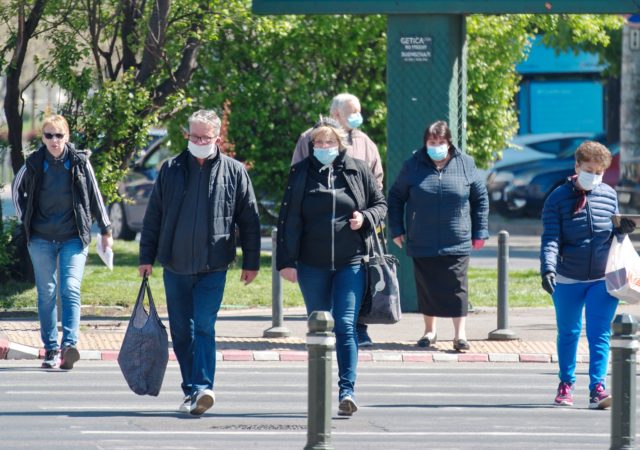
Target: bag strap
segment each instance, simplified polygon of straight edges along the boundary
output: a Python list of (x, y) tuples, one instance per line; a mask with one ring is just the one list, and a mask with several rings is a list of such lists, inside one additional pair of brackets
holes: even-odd
[(133, 311), (133, 317), (142, 303), (143, 308), (144, 304), (145, 292), (148, 299), (149, 305), (149, 311), (150, 315), (158, 316), (158, 315), (152, 295), (151, 290), (149, 284), (148, 276), (146, 274), (143, 278), (139, 291), (137, 299)]

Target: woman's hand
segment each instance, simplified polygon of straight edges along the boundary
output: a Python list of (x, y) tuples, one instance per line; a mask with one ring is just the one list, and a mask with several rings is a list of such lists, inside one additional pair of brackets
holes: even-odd
[(482, 239), (472, 239), (472, 248), (475, 250), (479, 250), (483, 248), (485, 243), (486, 242)]
[(284, 268), (280, 270), (280, 276), (286, 280), (292, 283), (296, 283), (297, 281), (297, 271), (295, 268), (291, 268), (287, 267), (289, 268)]
[(393, 242), (400, 248), (404, 247), (403, 246), (403, 242), (405, 241), (405, 236), (403, 235), (401, 235), (394, 238), (393, 237)]
[(109, 233), (101, 235), (102, 243), (101, 241), (102, 247), (102, 249), (106, 251), (107, 248), (112, 248), (113, 246), (113, 239), (111, 233)]
[(357, 230), (361, 228), (363, 224), (364, 220), (364, 218), (363, 214), (358, 211), (354, 211), (351, 219), (349, 219), (351, 229), (353, 230)]

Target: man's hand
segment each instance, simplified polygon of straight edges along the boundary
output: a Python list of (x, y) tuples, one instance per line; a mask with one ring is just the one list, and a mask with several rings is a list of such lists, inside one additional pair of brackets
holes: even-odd
[(145, 264), (143, 265), (139, 265), (139, 273), (141, 277), (148, 276), (146, 277), (151, 276), (152, 272), (152, 265), (150, 264)]
[(246, 285), (250, 284), (256, 277), (258, 274), (258, 270), (242, 270), (240, 280)]
[(555, 274), (556, 273), (551, 272), (547, 272), (546, 274), (542, 276), (542, 287), (545, 291), (551, 295), (554, 293), (556, 285)]
[(349, 219), (351, 229), (353, 230), (357, 230), (361, 228), (363, 224), (364, 220), (364, 218), (363, 214), (358, 211), (354, 211), (351, 219)]
[(405, 236), (403, 235), (401, 235), (394, 238), (393, 237), (393, 242), (400, 248), (402, 248), (405, 240)]
[(280, 276), (286, 280), (292, 283), (296, 283), (297, 281), (297, 270), (294, 268), (284, 268), (280, 270)]

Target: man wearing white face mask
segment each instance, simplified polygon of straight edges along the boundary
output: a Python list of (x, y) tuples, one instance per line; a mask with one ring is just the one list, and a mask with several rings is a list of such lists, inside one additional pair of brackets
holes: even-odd
[(188, 149), (163, 164), (153, 189), (145, 215), (140, 243), (140, 276), (150, 276), (156, 259), (164, 266), (163, 275), (173, 348), (180, 366), (184, 397), (178, 410), (199, 416), (214, 404), (213, 388), (216, 362), (215, 323), (222, 300), (228, 267), (236, 258), (235, 227), (239, 226), (243, 258), (241, 280), (246, 284), (251, 283), (259, 271), (260, 227), (256, 201), (251, 182), (244, 165), (221, 153), (218, 146), (221, 121), (213, 111), (199, 110), (189, 118)]
[(608, 149), (600, 143), (587, 141), (580, 145), (576, 151), (576, 174), (551, 193), (545, 202), (542, 215), (544, 229), (541, 244), (541, 271), (543, 289), (551, 295), (555, 306), (558, 337), (557, 346), (560, 382), (557, 389), (555, 404), (561, 406), (572, 406), (576, 363), (576, 356), (582, 325), (583, 309), (585, 313), (586, 331), (589, 347), (589, 409), (605, 409), (611, 404), (611, 398), (605, 389), (609, 350), (610, 326), (619, 300), (607, 293), (605, 282), (605, 271), (609, 249), (613, 238), (621, 238), (635, 229), (635, 222), (623, 218), (618, 228), (613, 227), (611, 216), (619, 211), (615, 190), (602, 182), (603, 174), (611, 162), (611, 155)]
[[(360, 101), (355, 95), (347, 93), (340, 93), (333, 98), (330, 107), (330, 118), (337, 120), (343, 129), (347, 131), (346, 142), (347, 146), (346, 154), (355, 159), (365, 161), (375, 176), (377, 188), (383, 193), (383, 170), (380, 156), (377, 146), (364, 132), (359, 129), (363, 122)], [(291, 163), (293, 165), (301, 161), (310, 155), (312, 150), (311, 137), (312, 127), (300, 135), (295, 148)], [(358, 343), (360, 347), (372, 347), (372, 341), (367, 332), (367, 324), (357, 323)]]
[[(347, 136), (346, 140), (347, 148), (347, 154), (354, 159), (359, 159), (365, 161), (375, 175), (377, 186), (382, 192), (383, 186), (383, 170), (380, 155), (376, 145), (363, 131), (359, 129), (363, 122), (360, 101), (356, 96), (348, 93), (343, 93), (335, 96), (332, 100), (330, 108), (330, 116), (339, 122), (342, 128), (347, 131)], [(291, 165), (301, 161), (310, 154), (310, 146), (311, 140), (310, 136), (312, 129), (310, 128), (300, 135), (293, 154)]]

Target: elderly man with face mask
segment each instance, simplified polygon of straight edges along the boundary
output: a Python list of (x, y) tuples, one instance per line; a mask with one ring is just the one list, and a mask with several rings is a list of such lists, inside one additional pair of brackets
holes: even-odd
[[(360, 101), (356, 96), (348, 93), (340, 93), (333, 98), (330, 107), (330, 115), (332, 119), (336, 120), (347, 133), (346, 142), (347, 146), (346, 154), (355, 159), (364, 160), (375, 176), (376, 186), (383, 193), (383, 170), (380, 156), (377, 146), (364, 132), (359, 129), (363, 122)], [(300, 135), (293, 154), (291, 165), (298, 163), (311, 154), (311, 133), (312, 129), (308, 129)], [(372, 343), (367, 331), (367, 324), (357, 323), (357, 329), (358, 347), (371, 347)]]
[(184, 397), (178, 410), (200, 416), (215, 403), (213, 388), (216, 361), (215, 324), (223, 296), (227, 270), (236, 257), (235, 226), (239, 227), (243, 257), (241, 279), (245, 284), (251, 283), (259, 271), (260, 229), (256, 200), (250, 179), (244, 165), (221, 153), (219, 149), (221, 120), (213, 111), (199, 110), (189, 118), (188, 149), (163, 164), (153, 189), (144, 219), (140, 243), (140, 276), (150, 276), (155, 259), (162, 264), (172, 342), (181, 372)]

